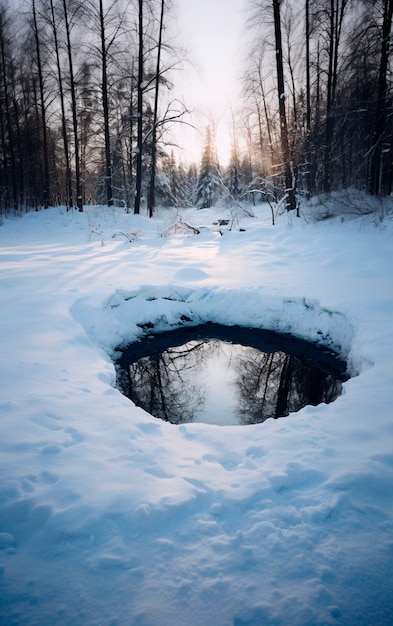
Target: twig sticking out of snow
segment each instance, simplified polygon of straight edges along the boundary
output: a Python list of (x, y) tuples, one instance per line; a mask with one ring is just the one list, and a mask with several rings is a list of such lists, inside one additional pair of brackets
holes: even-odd
[(165, 237), (176, 234), (199, 234), (200, 232), (198, 229), (185, 222), (181, 216), (178, 216), (177, 220), (162, 232), (160, 236)]
[(138, 231), (134, 229), (130, 232), (118, 231), (112, 234), (112, 239), (114, 239), (117, 237), (121, 236), (125, 238), (130, 244), (138, 238)]

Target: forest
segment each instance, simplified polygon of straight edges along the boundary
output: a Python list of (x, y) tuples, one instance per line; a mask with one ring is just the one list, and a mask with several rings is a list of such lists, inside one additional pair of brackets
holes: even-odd
[(0, 0), (0, 198), (1, 216), (60, 204), (81, 211), (86, 204), (118, 205), (133, 213), (145, 212), (151, 217), (157, 205), (210, 207), (218, 202), (229, 203), (282, 202), (288, 211), (298, 208), (298, 199), (352, 187), (373, 195), (386, 196), (392, 192), (392, 95), (390, 49), (393, 0), (245, 0), (247, 41), (239, 90), (241, 106), (233, 111), (232, 148), (229, 164), (219, 164), (215, 145), (214, 122), (204, 130), (205, 142), (200, 163), (189, 163), (181, 157), (172, 133), (175, 125), (191, 123), (189, 104), (176, 97), (176, 71), (187, 72), (187, 54), (177, 42), (175, 7), (166, 0), (28, 0), (12, 3)]

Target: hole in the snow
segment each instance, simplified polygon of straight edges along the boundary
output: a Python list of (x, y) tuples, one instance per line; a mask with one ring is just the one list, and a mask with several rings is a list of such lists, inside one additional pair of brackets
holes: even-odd
[(260, 423), (269, 418), (283, 417), (306, 406), (332, 402), (342, 393), (342, 382), (348, 379), (345, 363), (329, 350), (299, 339), (269, 331), (209, 323), (193, 327), (186, 327), (146, 337), (122, 350), (121, 355), (116, 361), (117, 381), (120, 390), (137, 405), (156, 417), (175, 424), (194, 422), (224, 425)]

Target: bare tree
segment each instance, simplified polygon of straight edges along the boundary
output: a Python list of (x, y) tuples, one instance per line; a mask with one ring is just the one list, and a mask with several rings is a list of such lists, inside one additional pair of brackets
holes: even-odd
[(165, 0), (161, 0), (160, 5), (159, 32), (158, 36), (155, 81), (155, 89), (153, 115), (152, 128), (152, 139), (151, 162), (150, 182), (148, 204), (149, 216), (152, 217), (155, 206), (155, 188), (157, 159), (157, 131), (158, 113), (159, 91), (161, 76), (161, 63), (162, 43), (164, 20)]
[(331, 163), (334, 135), (335, 125), (334, 106), (336, 98), (338, 75), (339, 48), (341, 42), (344, 19), (349, 2), (349, 0), (329, 0), (329, 6), (327, 11), (328, 17), (328, 60), (327, 83), (326, 106), (325, 142), (324, 159), (324, 168), (323, 187), (325, 192), (330, 192), (332, 187), (331, 176)]
[(306, 68), (306, 137), (305, 146), (306, 168), (306, 188), (308, 193), (311, 194), (312, 190), (311, 161), (310, 132), (311, 134), (311, 85), (310, 62), (310, 39), (311, 35), (310, 22), (310, 0), (305, 0), (305, 32)]
[(33, 25), (34, 29), (34, 35), (36, 50), (36, 56), (38, 77), (40, 98), (40, 113), (41, 123), (43, 142), (42, 141), (43, 149), (44, 175), (42, 200), (44, 208), (48, 208), (49, 204), (49, 161), (48, 146), (47, 129), (46, 112), (45, 93), (43, 73), (43, 69), (41, 59), (41, 43), (40, 39), (37, 15), (36, 4), (35, 0), (32, 0)]
[(83, 200), (81, 183), (80, 170), (79, 136), (78, 131), (78, 122), (77, 107), (76, 88), (73, 57), (73, 48), (71, 40), (71, 22), (67, 0), (63, 0), (63, 11), (66, 36), (66, 41), (70, 83), (73, 128), (74, 144), (76, 188), (76, 199), (77, 207), (81, 213), (83, 210)]
[(141, 206), (142, 180), (143, 137), (143, 97), (144, 61), (144, 45), (143, 28), (144, 24), (143, 13), (144, 0), (138, 0), (138, 67), (137, 90), (137, 126), (136, 167), (135, 190), (135, 196), (134, 213), (139, 215)]
[(113, 205), (112, 192), (112, 178), (111, 155), (110, 141), (109, 118), (108, 90), (107, 61), (108, 50), (106, 40), (103, 0), (99, 0), (99, 15), (100, 29), (101, 51), (102, 85), (102, 102), (104, 122), (105, 177), (106, 197), (108, 206)]
[[(0, 193), (6, 197), (8, 196), (9, 178), (11, 182), (12, 197), (14, 212), (18, 207), (16, 176), (16, 164), (14, 138), (14, 134), (11, 110), (11, 99), (9, 80), (11, 59), (8, 49), (10, 41), (7, 25), (7, 16), (5, 8), (1, 5), (0, 10), (0, 64), (1, 70), (0, 93), (1, 138), (2, 154), (2, 176), (0, 180)], [(10, 168), (7, 167), (9, 161), (10, 163)]]
[[(270, 172), (276, 160), (275, 155), (275, 148), (276, 138), (274, 134), (274, 126), (270, 109), (270, 96), (272, 91), (271, 87), (270, 64), (267, 56), (266, 45), (258, 41), (258, 44), (249, 56), (247, 72), (244, 80), (243, 89), (247, 104), (248, 117), (254, 119), (255, 132), (258, 138), (256, 142), (260, 152), (260, 166), (261, 171)], [(269, 68), (269, 72), (267, 75), (265, 68)]]
[(286, 112), (286, 101), (283, 62), (283, 54), (281, 30), (280, 3), (281, 0), (273, 0), (273, 5), (276, 53), (277, 81), (279, 108), (280, 124), (281, 146), (282, 155), (284, 163), (285, 176), (286, 210), (296, 210), (295, 182), (291, 160), (288, 134), (288, 130)]
[(60, 50), (58, 38), (58, 31), (53, 0), (50, 0), (50, 17), (54, 42), (57, 75), (61, 112), (61, 121), (63, 144), (65, 162), (66, 172), (66, 204), (67, 208), (71, 208), (73, 204), (72, 193), (72, 179), (68, 138), (67, 129), (67, 123), (65, 105), (65, 100), (62, 69), (61, 70)]
[(383, 0), (383, 11), (382, 40), (380, 62), (378, 81), (378, 92), (373, 139), (373, 148), (370, 169), (370, 175), (369, 190), (371, 194), (390, 193), (392, 185), (392, 178), (391, 165), (389, 162), (388, 184), (383, 185), (382, 180), (382, 146), (387, 114), (387, 90), (388, 66), (390, 47), (390, 43), (393, 9), (393, 0)]
[(107, 13), (104, 9), (103, 0), (99, 0), (100, 47), (101, 75), (101, 88), (104, 130), (105, 175), (106, 201), (109, 207), (113, 204), (112, 179), (112, 155), (110, 137), (110, 122), (109, 99), (108, 70), (108, 65), (111, 49), (120, 31), (122, 20), (120, 16), (109, 37), (107, 34), (106, 19)]

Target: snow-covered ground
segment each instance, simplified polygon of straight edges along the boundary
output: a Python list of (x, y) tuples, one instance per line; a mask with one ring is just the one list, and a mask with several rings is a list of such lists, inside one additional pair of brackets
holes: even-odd
[[(389, 626), (393, 623), (393, 364), (393, 221), (390, 214), (380, 221), (375, 216), (334, 218), (313, 224), (284, 214), (272, 228), (269, 208), (260, 206), (254, 218), (241, 218), (243, 231), (217, 233), (211, 222), (228, 216), (226, 210), (183, 211), (184, 220), (201, 230), (200, 234), (159, 236), (171, 225), (175, 212), (167, 210), (153, 220), (102, 207), (88, 207), (83, 214), (56, 208), (5, 220), (0, 227), (0, 335), (2, 362), (0, 394), (0, 623), (9, 625), (274, 626)], [(157, 420), (133, 405), (114, 386), (113, 348), (140, 335), (140, 325), (149, 322), (163, 330), (180, 324), (184, 315), (194, 320), (273, 328), (325, 343), (347, 358), (352, 377), (344, 386), (344, 393), (333, 404), (306, 408), (286, 418), (252, 426), (173, 425)]]

